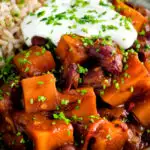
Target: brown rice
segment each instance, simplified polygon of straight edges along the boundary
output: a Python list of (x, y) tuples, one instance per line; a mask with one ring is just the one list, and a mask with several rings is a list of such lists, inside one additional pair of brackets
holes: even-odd
[[(8, 2), (0, 2), (0, 57), (6, 57), (14, 54), (15, 49), (20, 49), (22, 46), (24, 42), (24, 40), (21, 31), (20, 25), (22, 20), (29, 12), (33, 12), (34, 10), (38, 8), (42, 5), (42, 1), (36, 0), (24, 0), (24, 3), (22, 4), (17, 3), (22, 0), (11, 0)], [(0, 66), (4, 64), (1, 61)]]

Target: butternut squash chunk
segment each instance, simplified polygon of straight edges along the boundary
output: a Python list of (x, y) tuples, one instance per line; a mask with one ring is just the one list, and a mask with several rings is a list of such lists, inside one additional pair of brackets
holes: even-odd
[(60, 40), (56, 49), (56, 53), (58, 57), (59, 56), (61, 61), (69, 64), (74, 63), (80, 63), (86, 60), (87, 58), (86, 50), (81, 40), (78, 36), (73, 37), (72, 35), (63, 35)]
[(134, 89), (133, 96), (131, 97), (131, 101), (133, 98), (133, 101), (135, 97), (141, 98), (139, 97), (145, 95), (145, 93), (149, 92), (150, 88), (150, 76), (148, 76), (140, 80), (137, 84)]
[[(119, 121), (117, 121), (113, 123), (111, 123), (105, 120), (101, 119), (96, 122), (92, 124), (88, 127), (87, 133), (85, 137), (85, 142), (82, 148), (80, 149), (85, 150), (89, 149), (98, 150), (119, 150), (123, 148), (125, 143), (126, 142), (128, 138), (127, 131), (127, 126), (123, 123)], [(96, 142), (91, 142), (94, 141)]]
[(135, 106), (132, 112), (133, 112), (139, 122), (144, 126), (150, 128), (150, 118), (149, 120), (150, 116), (150, 94), (144, 97), (144, 95), (139, 101), (135, 103)]
[(43, 110), (55, 110), (55, 109), (58, 104), (57, 97), (57, 90), (55, 86), (55, 79), (53, 75), (54, 74), (48, 74), (40, 76), (24, 79), (21, 81), (23, 90), (24, 100), (25, 111), (28, 112), (35, 112)]
[(33, 76), (43, 74), (41, 73), (49, 71), (55, 68), (55, 63), (52, 55), (51, 52), (47, 51), (43, 48), (36, 46), (34, 46), (30, 48), (29, 51), (25, 51), (21, 52), (15, 56), (13, 61), (16, 66), (18, 70), (21, 75), (21, 76), (26, 77), (31, 77)]
[(14, 119), (18, 126), (22, 128), (33, 141), (35, 146), (35, 150), (54, 150), (66, 144), (73, 144), (74, 139), (73, 138), (73, 128), (71, 124), (66, 124), (64, 121), (60, 120), (50, 120), (40, 114), (30, 114), (22, 112), (23, 113), (19, 113), (15, 114)]
[[(89, 87), (84, 87), (86, 88), (79, 88), (75, 90), (71, 90), (62, 94), (60, 94), (60, 100), (68, 100), (69, 104), (64, 108), (64, 112), (67, 117), (72, 118), (74, 116), (76, 116), (78, 118), (82, 118), (84, 122), (89, 121), (90, 121), (90, 117), (91, 115), (95, 115), (97, 116), (98, 114), (96, 106), (96, 97), (93, 88)], [(61, 105), (61, 102), (60, 103)]]
[(150, 60), (147, 59), (144, 63), (145, 66), (149, 73), (150, 73)]
[(132, 96), (134, 88), (138, 82), (139, 81), (148, 75), (148, 73), (145, 67), (139, 60), (137, 56), (138, 55), (129, 55), (128, 62), (127, 61), (128, 69), (121, 74), (121, 75), (116, 78), (114, 78), (113, 82), (114, 82), (111, 87), (107, 88), (104, 93), (104, 95), (102, 95), (102, 99), (107, 103), (113, 106), (117, 106), (118, 105), (123, 104)]
[(134, 97), (132, 99), (134, 103), (135, 106), (133, 107), (132, 111), (137, 119), (142, 125), (147, 127), (150, 128), (150, 118), (149, 120), (150, 112), (150, 91), (149, 93), (150, 89), (150, 77), (148, 77), (138, 82), (138, 86), (136, 87)]
[(126, 3), (121, 2), (121, 0), (113, 0), (113, 2), (116, 7), (116, 9), (120, 10), (120, 13), (125, 16), (129, 18), (131, 18), (133, 24), (135, 28), (138, 32), (142, 29), (143, 26), (147, 21), (146, 17), (145, 17), (139, 12), (125, 4)]

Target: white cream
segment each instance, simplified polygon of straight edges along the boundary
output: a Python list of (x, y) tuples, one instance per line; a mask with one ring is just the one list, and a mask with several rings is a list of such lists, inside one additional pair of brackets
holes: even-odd
[[(135, 29), (131, 23), (125, 18), (119, 14), (111, 8), (111, 4), (106, 1), (104, 2), (110, 6), (99, 5), (99, 1), (97, 0), (86, 0), (89, 4), (81, 6), (82, 4), (79, 6), (75, 6), (75, 11), (69, 13), (68, 10), (73, 10), (72, 5), (74, 5), (78, 1), (80, 0), (55, 0), (55, 2), (48, 2), (48, 6), (47, 7), (43, 7), (36, 11), (34, 16), (29, 15), (24, 19), (21, 25), (21, 27), (24, 37), (26, 43), (29, 47), (31, 45), (31, 41), (32, 37), (37, 36), (42, 36), (42, 37), (51, 39), (54, 44), (57, 45), (62, 35), (68, 33), (72, 33), (86, 37), (90, 37), (101, 34), (99, 35), (102, 37), (109, 36), (120, 46), (125, 49), (131, 47), (134, 42), (137, 38), (137, 33)], [(60, 15), (56, 15), (62, 13), (65, 12), (66, 14), (65, 13), (66, 18), (61, 18), (60, 20), (56, 20), (56, 18)], [(46, 24), (47, 21), (49, 16), (55, 16), (53, 21), (52, 19), (52, 24)], [(85, 16), (85, 15), (89, 17), (88, 19), (87, 17), (87, 22), (85, 21), (83, 25), (82, 23), (78, 21), (79, 20)], [(74, 19), (71, 20), (70, 17), (74, 15), (75, 17), (76, 15), (77, 20)], [(54, 25), (54, 21), (55, 20), (57, 22), (56, 23), (60, 25)], [(92, 23), (93, 19), (98, 21)], [(45, 21), (41, 21), (44, 17)], [(104, 31), (105, 26), (106, 30)], [(85, 0), (82, 1), (85, 2)]]

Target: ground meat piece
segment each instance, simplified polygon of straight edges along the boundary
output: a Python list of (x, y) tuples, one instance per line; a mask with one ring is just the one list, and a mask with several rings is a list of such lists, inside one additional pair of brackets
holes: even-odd
[(110, 86), (111, 82), (111, 78), (105, 77), (103, 70), (102, 71), (101, 67), (96, 67), (92, 69), (88, 71), (88, 72), (83, 78), (83, 84), (86, 85), (91, 86), (95, 88), (103, 88), (103, 87), (105, 88), (109, 86)]
[(104, 43), (104, 40), (98, 39), (94, 44), (94, 45), (88, 48), (88, 55), (96, 60), (97, 60), (97, 61), (106, 71), (116, 75), (117, 73), (117, 75), (122, 72), (123, 65), (122, 63), (122, 59), (123, 57), (119, 49), (115, 43), (113, 41), (111, 45), (110, 44), (108, 45)]
[(71, 63), (73, 64), (70, 64), (68, 68), (64, 69), (66, 70), (64, 74), (65, 85), (65, 89), (68, 90), (72, 89), (70, 88), (73, 87), (77, 88), (78, 86), (78, 81), (80, 76), (78, 72), (77, 73), (77, 68), (78, 68), (76, 64), (75, 63)]

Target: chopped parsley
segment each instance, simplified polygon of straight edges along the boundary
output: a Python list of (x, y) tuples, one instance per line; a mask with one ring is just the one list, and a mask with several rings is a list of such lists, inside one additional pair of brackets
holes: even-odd
[(107, 140), (112, 140), (112, 138), (110, 134), (109, 133), (106, 137)]
[(88, 91), (84, 89), (80, 90), (77, 90), (77, 92), (78, 92), (82, 95), (88, 94), (87, 93)]
[(37, 82), (39, 85), (43, 85), (45, 83), (43, 81), (39, 81)]
[(89, 2), (85, 0), (75, 0), (75, 2), (72, 6), (73, 8), (76, 7), (80, 7), (78, 6), (84, 7), (90, 4), (89, 3)]
[(134, 91), (134, 87), (132, 85), (130, 88), (130, 92), (133, 93)]
[(146, 33), (143, 29), (140, 33), (139, 31), (139, 35), (144, 36)]
[(106, 45), (110, 45), (110, 47), (113, 43), (112, 38), (109, 36), (107, 36), (103, 38), (101, 44), (105, 46)]
[(97, 16), (99, 17), (103, 16), (108, 13), (107, 12), (107, 11), (106, 11), (102, 12), (102, 13)]
[(75, 109), (78, 110), (80, 109), (80, 106), (75, 106)]
[(114, 84), (116, 89), (119, 90), (120, 88), (120, 86), (118, 82), (117, 82)]
[(34, 16), (35, 14), (32, 12), (29, 13), (30, 16)]
[(100, 92), (100, 96), (103, 96), (104, 95), (104, 91), (102, 89)]
[(17, 132), (16, 135), (17, 136), (21, 136), (21, 132)]
[(66, 99), (62, 99), (61, 101), (61, 105), (68, 105), (69, 104), (69, 100)]
[(68, 136), (72, 135), (71, 134), (71, 131), (69, 129), (67, 132)]
[(81, 104), (81, 100), (79, 98), (77, 101), (78, 104)]
[(37, 15), (38, 18), (44, 16), (45, 15), (45, 11), (40, 11), (42, 12), (38, 12)]
[(56, 119), (65, 121), (66, 124), (69, 124), (70, 122), (71, 121), (67, 118), (66, 117), (64, 113), (62, 112), (61, 112), (57, 114), (53, 114), (53, 118)]
[(111, 6), (107, 4), (109, 3), (105, 3), (104, 0), (100, 0), (99, 3), (99, 5), (104, 6)]
[(23, 137), (20, 141), (21, 144), (25, 144), (26, 143)]
[(24, 65), (28, 63), (29, 64), (31, 64), (31, 62), (25, 58), (19, 58), (18, 61), (20, 64), (20, 65)]
[(150, 45), (148, 44), (146, 44), (145, 47), (145, 51), (150, 50)]
[(17, 3), (18, 4), (22, 5), (23, 4), (25, 3), (25, 0), (18, 0)]
[(78, 117), (75, 115), (73, 115), (71, 119), (71, 120), (76, 121), (82, 121), (84, 119), (82, 117)]
[(120, 18), (120, 26), (123, 26), (128, 30), (132, 29), (130, 28), (130, 24), (128, 24), (132, 21), (131, 20), (130, 18), (127, 18), (123, 16), (123, 17)]
[(73, 29), (77, 28), (77, 25), (75, 24), (71, 26), (68, 26), (68, 28)]
[(30, 100), (30, 104), (33, 104), (34, 103), (34, 99), (32, 97)]
[(29, 72), (30, 68), (28, 67), (26, 67), (24, 71), (25, 72)]
[(82, 18), (78, 19), (78, 23), (80, 24), (84, 24), (89, 23), (94, 24), (99, 22), (99, 20), (95, 19), (95, 17), (91, 15), (84, 15)]
[(52, 125), (56, 125), (56, 122), (54, 121), (52, 121)]
[(90, 120), (91, 123), (94, 123), (96, 119), (97, 120), (100, 118), (99, 115), (91, 115), (89, 116), (88, 116)]
[(150, 133), (150, 129), (145, 130), (148, 132), (146, 133)]
[(102, 28), (103, 33), (104, 32), (108, 30), (117, 30), (119, 29), (115, 26), (113, 25), (103, 25), (101, 26)]
[(83, 31), (81, 32), (88, 33), (88, 29), (86, 28), (82, 28), (81, 30)]
[(2, 60), (5, 64), (4, 65), (0, 70), (0, 79), (4, 80), (3, 81), (8, 83), (10, 81), (16, 79), (16, 74), (14, 70), (15, 66), (12, 64), (13, 56), (8, 57), (6, 59), (2, 58), (1, 57), (1, 62)]
[(113, 20), (117, 19), (119, 16), (119, 14), (115, 14), (115, 16), (111, 19)]
[(40, 102), (44, 102), (48, 99), (44, 96), (38, 96), (38, 101)]
[(43, 54), (45, 54), (46, 50), (43, 46), (41, 52)]
[(78, 63), (77, 67), (78, 66), (77, 72), (81, 74), (84, 74), (88, 72), (88, 69), (83, 67), (84, 66), (80, 66)]
[(81, 39), (83, 43), (84, 46), (93, 45), (94, 43), (94, 41), (92, 39), (85, 37)]

